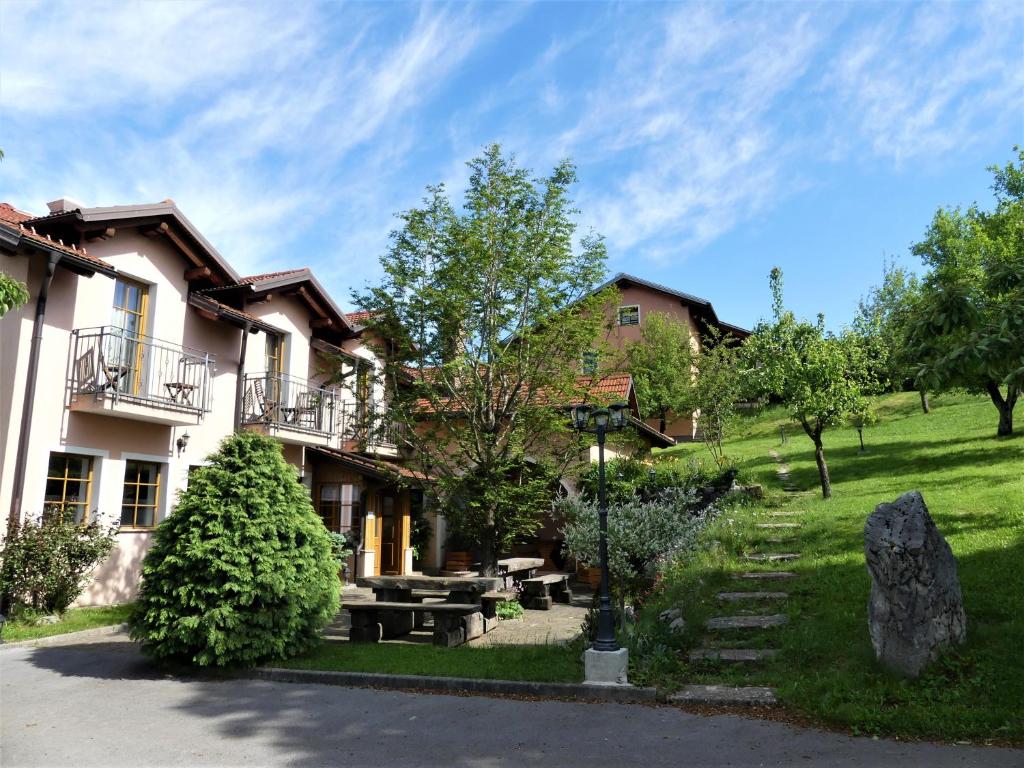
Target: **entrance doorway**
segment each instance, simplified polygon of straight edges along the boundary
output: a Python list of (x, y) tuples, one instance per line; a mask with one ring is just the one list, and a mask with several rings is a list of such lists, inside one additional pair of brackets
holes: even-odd
[(400, 570), (400, 564), (398, 548), (400, 543), (398, 539), (399, 528), (396, 512), (396, 497), (391, 494), (382, 494), (381, 500), (380, 519), (381, 538), (380, 543), (381, 574), (398, 574)]

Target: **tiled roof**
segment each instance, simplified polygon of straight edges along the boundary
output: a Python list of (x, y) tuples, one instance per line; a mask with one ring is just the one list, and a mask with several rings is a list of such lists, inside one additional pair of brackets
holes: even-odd
[(241, 319), (247, 320), (262, 326), (268, 325), (266, 322), (256, 316), (223, 303), (211, 297), (209, 294), (203, 293), (198, 295), (199, 301), (207, 302), (227, 314), (236, 316)]
[(433, 482), (435, 478), (407, 467), (390, 462), (375, 459), (356, 453), (331, 448), (317, 447), (312, 450), (339, 461), (355, 471), (365, 473), (372, 476), (396, 479), (402, 478)]
[(354, 312), (345, 313), (346, 320), (353, 324), (360, 323), (368, 319), (372, 316), (372, 313), (368, 311), (356, 311)]
[(59, 251), (74, 257), (79, 260), (95, 266), (105, 271), (111, 272), (116, 271), (114, 267), (108, 263), (87, 253), (86, 249), (65, 244), (59, 240), (54, 240), (49, 237), (40, 234), (24, 224), (6, 221), (0, 221), (0, 225), (20, 235), (24, 240), (36, 243), (49, 249)]
[(0, 221), (3, 221), (17, 224), (33, 218), (31, 214), (26, 213), (15, 208), (7, 202), (0, 202)]
[(307, 267), (300, 268), (248, 276), (243, 277), (238, 280), (238, 284), (243, 285), (256, 283), (288, 276), (309, 271)]
[[(583, 400), (603, 404), (628, 401), (632, 385), (632, 376), (628, 373), (611, 373), (595, 381), (592, 377), (578, 377), (576, 381), (579, 388), (578, 395)], [(535, 405), (541, 405), (558, 407), (570, 405), (570, 403), (554, 401), (544, 392), (538, 390)], [(425, 413), (436, 412), (435, 408), (428, 399), (424, 398), (417, 401), (416, 405), (417, 409)], [(414, 369), (410, 372), (415, 377), (416, 373)]]

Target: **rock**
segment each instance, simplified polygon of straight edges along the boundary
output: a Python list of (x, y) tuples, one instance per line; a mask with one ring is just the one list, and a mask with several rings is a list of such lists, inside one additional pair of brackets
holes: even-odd
[(37, 617), (33, 620), (32, 624), (36, 626), (53, 625), (60, 622), (60, 617), (55, 615), (45, 615)]
[(673, 620), (669, 625), (669, 630), (674, 633), (681, 634), (685, 632), (686, 625), (685, 621), (682, 617), (678, 617)]
[(659, 615), (659, 621), (664, 622), (670, 622), (682, 616), (682, 609), (678, 607), (674, 607), (662, 611)]
[(872, 582), (868, 608), (869, 633), (878, 659), (887, 667), (903, 675), (915, 677), (949, 645), (963, 643), (966, 637), (966, 620), (955, 558), (948, 544), (936, 527), (919, 492), (909, 492), (892, 502), (880, 504), (868, 518), (864, 530), (866, 563)]

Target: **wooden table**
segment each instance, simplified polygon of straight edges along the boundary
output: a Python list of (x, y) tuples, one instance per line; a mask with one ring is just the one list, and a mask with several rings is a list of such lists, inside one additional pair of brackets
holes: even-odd
[(502, 589), (505, 580), (501, 577), (436, 577), (421, 575), (407, 576), (378, 576), (357, 578), (357, 586), (372, 588), (378, 601), (411, 603), (413, 590), (448, 591), (447, 603), (470, 603), (479, 604), (482, 593)]
[(498, 572), (502, 577), (505, 589), (511, 589), (515, 582), (521, 582), (535, 576), (538, 569), (544, 565), (544, 560), (541, 558), (521, 557), (498, 560)]

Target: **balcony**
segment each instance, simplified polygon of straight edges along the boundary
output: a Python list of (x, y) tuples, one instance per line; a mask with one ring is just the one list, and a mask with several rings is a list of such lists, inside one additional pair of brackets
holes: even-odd
[(210, 408), (210, 393), (214, 359), (210, 353), (131, 333), (115, 326), (72, 330), (70, 350), (70, 408), (75, 411), (109, 415), (168, 425), (183, 426), (199, 423)]
[(365, 404), (351, 402), (340, 404), (338, 411), (338, 430), (342, 448), (362, 452), (391, 457), (397, 456), (401, 435), (400, 427), (386, 419), (386, 409), (382, 404), (371, 401)]
[(339, 403), (337, 389), (322, 387), (312, 382), (283, 374), (264, 372), (246, 375), (241, 418), (243, 424), (257, 427), (287, 443), (327, 447), (332, 447), (336, 437), (336, 410)]

